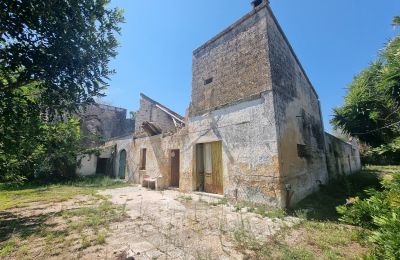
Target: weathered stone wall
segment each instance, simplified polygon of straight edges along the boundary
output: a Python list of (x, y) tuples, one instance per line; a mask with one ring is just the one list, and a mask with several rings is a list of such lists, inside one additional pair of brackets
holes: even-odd
[(97, 156), (93, 154), (89, 155), (82, 155), (78, 156), (77, 161), (78, 159), (79, 164), (76, 170), (76, 174), (80, 176), (91, 176), (96, 174), (97, 158)]
[(357, 172), (361, 170), (361, 163), (359, 150), (357, 142), (351, 143), (347, 143), (330, 134), (326, 133), (325, 132), (326, 154), (328, 171), (330, 179), (335, 179), (341, 176), (348, 175)]
[[(129, 172), (128, 180), (135, 183), (142, 184), (144, 175), (148, 175), (152, 177), (162, 176), (159, 180), (159, 188), (166, 188), (170, 186), (171, 177), (170, 154), (171, 150), (179, 149), (181, 153), (180, 156), (180, 175), (182, 179), (185, 179), (182, 176), (189, 174), (187, 170), (192, 162), (187, 159), (183, 150), (186, 135), (185, 132), (179, 132), (174, 135), (165, 137), (161, 135), (146, 137), (135, 139), (130, 143), (130, 152), (127, 156)], [(146, 169), (140, 171), (141, 149), (146, 148)], [(184, 183), (182, 187), (188, 187)]]
[[(266, 8), (259, 7), (242, 18), (237, 22), (193, 52), (192, 102), (190, 106), (189, 115), (198, 115), (210, 110), (257, 95), (264, 91), (271, 89), (271, 85), (269, 71), (267, 41), (266, 32), (267, 28), (266, 19)], [(212, 78), (212, 81), (208, 85), (206, 81)]]
[(273, 88), (275, 108), (275, 114), (278, 130), (279, 156), (281, 175), (284, 186), (290, 188), (288, 193), (284, 188), (282, 192), (285, 197), (291, 195), (291, 204), (295, 203), (303, 198), (307, 195), (317, 190), (320, 183), (326, 183), (328, 179), (326, 164), (323, 123), (320, 111), (318, 96), (307, 77), (301, 65), (268, 6), (267, 26), (268, 36), (269, 56), (271, 67), (272, 88)]
[(97, 167), (97, 163), (99, 158), (111, 158), (113, 154), (114, 149), (114, 145), (106, 145), (98, 148), (100, 150), (98, 155), (92, 154), (81, 155), (77, 157), (79, 165), (76, 170), (76, 174), (80, 176), (91, 176), (96, 174)]
[[(161, 187), (168, 187), (170, 183), (170, 149), (180, 149), (180, 190), (190, 192), (196, 189), (196, 174), (194, 170), (194, 152), (196, 144), (218, 141), (222, 141), (223, 190), (226, 196), (233, 198), (274, 205), (281, 205), (278, 155), (276, 139), (276, 129), (274, 117), (274, 109), (272, 92), (267, 92), (252, 100), (244, 101), (228, 107), (212, 111), (207, 115), (190, 117), (187, 127), (170, 136), (165, 137), (161, 135), (136, 139), (132, 143), (129, 161), (132, 165), (133, 173), (129, 179), (141, 184), (143, 175), (148, 174), (154, 176), (163, 175)], [(141, 148), (146, 148), (146, 171), (139, 170), (140, 160), (140, 152)]]
[[(134, 124), (134, 120), (126, 118), (127, 114), (127, 110), (125, 109), (115, 107), (101, 104), (96, 104), (87, 106), (85, 110), (82, 110), (79, 116), (81, 120), (81, 133), (85, 136), (89, 135), (98, 134), (105, 140), (116, 137), (125, 135), (133, 131)], [(88, 141), (83, 145), (91, 146), (95, 146), (99, 144), (99, 142)]]
[(130, 164), (128, 163), (128, 159), (130, 152), (131, 144), (133, 136), (134, 135), (130, 134), (119, 138), (113, 139), (112, 139), (105, 143), (105, 146), (111, 146), (115, 145), (115, 150), (116, 154), (114, 155), (115, 157), (113, 169), (114, 177), (118, 177), (120, 162), (120, 156), (122, 151), (125, 150), (126, 154), (125, 178), (127, 181), (133, 170), (133, 169), (130, 168)]
[(140, 104), (140, 108), (137, 112), (135, 116), (135, 132), (143, 131), (141, 127), (144, 121), (153, 122), (157, 124), (163, 131), (163, 132), (168, 131), (175, 128), (175, 125), (171, 117), (166, 113), (158, 108), (156, 104), (145, 97), (141, 96)]
[(126, 162), (125, 175), (125, 179), (129, 179), (128, 177), (132, 175), (132, 170), (129, 166), (128, 161), (128, 157), (130, 153), (131, 144), (132, 140), (132, 134), (128, 134), (128, 135), (113, 139), (108, 140), (103, 146), (99, 147), (100, 151), (100, 155), (90, 154), (92, 155), (82, 155), (77, 158), (80, 163), (79, 167), (76, 168), (76, 173), (81, 176), (86, 176), (95, 175), (96, 171), (98, 158), (109, 158), (114, 157), (112, 168), (113, 177), (118, 178), (119, 165), (120, 161), (120, 155), (123, 150), (125, 150), (127, 154)]
[[(281, 205), (280, 183), (278, 153), (276, 126), (274, 115), (274, 111), (273, 96), (271, 91), (259, 95), (261, 96), (256, 99), (245, 101), (220, 109), (212, 111), (207, 116), (197, 116), (189, 118), (189, 144), (194, 147), (195, 143), (203, 143), (217, 141), (222, 141), (223, 190), (225, 195), (231, 198), (261, 203), (267, 203), (273, 205)], [(193, 147), (188, 147), (189, 153), (193, 154)]]

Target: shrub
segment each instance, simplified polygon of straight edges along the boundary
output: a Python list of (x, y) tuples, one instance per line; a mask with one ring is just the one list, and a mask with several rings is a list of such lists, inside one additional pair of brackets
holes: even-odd
[(44, 178), (42, 177), (51, 178), (70, 178), (74, 176), (77, 162), (77, 156), (80, 150), (80, 131), (79, 120), (72, 118), (64, 122), (50, 123), (44, 124), (41, 126), (43, 135), (42, 138), (42, 142), (38, 147), (36, 151), (38, 154), (38, 159), (35, 169), (35, 177)]
[(380, 259), (400, 259), (400, 180), (400, 172), (393, 175), (389, 175), (381, 182), (383, 189), (381, 192), (373, 189), (367, 191), (369, 198), (361, 199), (357, 197), (353, 200), (351, 206), (345, 205), (337, 207), (337, 210), (342, 216), (340, 220), (347, 223), (364, 227), (372, 230), (369, 240), (376, 245), (374, 252), (375, 256)]

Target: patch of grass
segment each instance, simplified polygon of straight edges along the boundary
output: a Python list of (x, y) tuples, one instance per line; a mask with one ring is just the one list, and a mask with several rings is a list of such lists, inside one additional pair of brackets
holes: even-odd
[(283, 218), (287, 215), (285, 210), (281, 208), (273, 207), (267, 205), (248, 202), (240, 202), (235, 205), (235, 210), (238, 212), (243, 210), (243, 208), (246, 212), (250, 212), (255, 213), (261, 216), (261, 217), (278, 218)]
[(284, 209), (278, 208), (266, 208), (268, 209), (257, 207), (255, 213), (257, 213), (264, 217), (275, 218), (283, 219), (286, 215), (286, 211)]
[(400, 165), (396, 165), (378, 166), (369, 165), (363, 168), (364, 171), (368, 171), (382, 173), (387, 174), (396, 173), (400, 173)]
[[(367, 196), (365, 190), (370, 188), (381, 189), (379, 182), (382, 177), (390, 178), (391, 174), (400, 171), (400, 167), (389, 166), (385, 167), (369, 166), (364, 168), (360, 173), (344, 177), (329, 184), (321, 187), (320, 191), (309, 196), (288, 212), (290, 214), (304, 220), (292, 228), (284, 228), (275, 235), (268, 241), (258, 241), (245, 223), (236, 228), (233, 233), (234, 241), (237, 249), (249, 259), (362, 259), (370, 254), (371, 245), (367, 238), (370, 231), (352, 226), (342, 224), (338, 221), (339, 216), (336, 210), (337, 206), (345, 204), (348, 198), (357, 196), (363, 198)], [(244, 209), (248, 212), (253, 212), (265, 217), (281, 217), (285, 215), (284, 211), (250, 203), (239, 203), (235, 207), (238, 212)]]
[(86, 229), (90, 228), (94, 230), (96, 234), (103, 227), (107, 228), (110, 223), (115, 222), (121, 220), (125, 217), (125, 210), (123, 206), (117, 206), (113, 204), (109, 201), (105, 200), (98, 205), (80, 208), (66, 211), (62, 213), (63, 217), (68, 220), (68, 223), (71, 228), (80, 232)]
[(181, 199), (185, 201), (192, 201), (193, 200), (192, 196), (188, 195), (183, 195), (179, 197)]
[[(282, 246), (278, 246), (281, 255), (281, 259), (286, 260), (300, 259), (302, 260), (315, 259), (315, 257), (312, 251), (308, 250), (308, 249), (297, 246), (290, 247), (286, 245), (280, 245)], [(273, 254), (274, 254), (274, 252), (270, 253)]]
[(30, 254), (29, 253), (30, 248), (28, 244), (24, 244), (20, 246), (17, 253), (19, 259), (26, 257)]
[(245, 223), (240, 225), (234, 230), (233, 235), (236, 249), (247, 257), (247, 259), (342, 259), (355, 259), (362, 258), (367, 249), (358, 245), (362, 230), (352, 227), (334, 223), (315, 222), (311, 221), (306, 221), (294, 227), (283, 229), (268, 241), (260, 241), (255, 237), (250, 228), (247, 227)]
[(101, 245), (105, 244), (106, 242), (106, 236), (107, 236), (105, 232), (101, 232), (97, 234), (96, 240), (96, 244)]
[[(48, 215), (39, 216), (40, 221), (34, 219), (36, 218), (16, 219), (16, 223), (10, 222), (11, 229), (4, 230), (0, 227), (1, 234), (0, 241), (0, 257), (23, 258), (24, 255), (29, 255), (29, 249), (28, 244), (32, 241), (37, 244), (43, 247), (40, 257), (60, 255), (67, 248), (71, 247), (72, 244), (79, 243), (80, 251), (94, 245), (101, 245), (105, 244), (109, 229), (109, 225), (114, 222), (121, 221), (126, 218), (126, 211), (125, 206), (118, 206), (103, 198), (99, 201), (94, 201), (96, 204), (70, 210), (66, 210)], [(47, 223), (49, 219), (61, 217), (66, 226), (61, 229), (57, 229), (58, 225)], [(12, 218), (17, 218), (17, 216), (8, 216)], [(10, 232), (16, 235), (9, 235)]]
[[(21, 259), (29, 256), (30, 246), (33, 242), (36, 247), (41, 247), (40, 258), (60, 255), (63, 251), (78, 243), (82, 249), (98, 244), (105, 244), (110, 223), (123, 220), (126, 216), (126, 205), (120, 206), (113, 205), (106, 197), (97, 194), (98, 189), (115, 188), (128, 185), (120, 181), (116, 181), (107, 177), (77, 179), (76, 181), (56, 184), (27, 185), (16, 187), (2, 185), (0, 189), (0, 258), (5, 257)], [(24, 216), (6, 209), (26, 206), (32, 202), (45, 203), (53, 203), (69, 200), (78, 195), (87, 195), (91, 197), (86, 204), (79, 208), (54, 212)], [(60, 229), (60, 225), (65, 225)]]
[(209, 202), (208, 204), (212, 206), (227, 205), (229, 202), (227, 198), (225, 197), (215, 202)]
[(348, 198), (357, 196), (361, 198), (367, 197), (366, 196), (365, 190), (369, 188), (379, 188), (380, 186), (379, 182), (380, 174), (379, 172), (370, 170), (370, 168), (365, 168), (359, 173), (344, 177), (329, 184), (321, 187), (320, 191), (310, 195), (299, 203), (288, 212), (296, 217), (300, 212), (303, 218), (304, 217), (311, 220), (330, 221), (338, 221), (339, 215), (336, 210), (337, 206), (345, 204)]
[(9, 255), (15, 251), (17, 250), (17, 243), (15, 238), (13, 237), (7, 241), (0, 246), (0, 257), (4, 257)]
[(47, 202), (49, 203), (65, 201), (70, 199), (78, 195), (95, 195), (98, 189), (102, 189), (123, 187), (129, 185), (124, 182), (107, 177), (100, 176), (96, 177), (79, 178), (73, 181), (53, 184), (28, 183), (24, 185), (18, 186), (11, 184), (0, 184), (0, 211), (2, 211), (10, 208), (23, 207), (32, 202)]
[(92, 244), (89, 238), (88, 237), (88, 236), (82, 234), (81, 237), (81, 245), (80, 249), (82, 250), (87, 248), (91, 246)]

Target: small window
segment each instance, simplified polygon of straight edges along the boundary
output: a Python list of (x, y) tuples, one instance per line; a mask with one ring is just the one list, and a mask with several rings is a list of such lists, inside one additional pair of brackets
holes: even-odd
[(207, 85), (213, 82), (213, 78), (211, 78), (213, 77), (209, 78), (204, 81), (204, 85)]
[(308, 156), (307, 146), (306, 145), (298, 144), (297, 143), (297, 147), (298, 157), (303, 158), (307, 158)]
[(146, 170), (146, 148), (142, 148), (144, 149), (141, 149), (140, 156), (140, 168), (138, 169), (142, 170)]
[(332, 145), (333, 144), (329, 144), (329, 152), (332, 153), (333, 152)]

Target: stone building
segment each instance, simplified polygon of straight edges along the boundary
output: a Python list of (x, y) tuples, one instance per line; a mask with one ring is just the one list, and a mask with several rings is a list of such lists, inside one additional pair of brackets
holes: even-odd
[[(135, 127), (135, 122), (134, 118), (127, 118), (127, 110), (125, 109), (103, 104), (96, 103), (88, 106), (80, 111), (77, 116), (79, 117), (80, 121), (81, 136), (83, 136), (82, 145), (87, 148), (93, 148), (103, 144), (107, 146), (99, 155), (87, 155), (79, 157), (80, 166), (78, 167), (77, 172), (80, 175), (107, 174), (115, 174), (121, 176), (125, 176), (125, 163), (119, 165), (119, 161), (126, 161), (126, 156), (129, 145), (132, 139)], [(115, 151), (116, 145), (119, 149), (119, 153), (115, 156)], [(110, 141), (115, 144), (109, 145)]]
[(135, 133), (131, 141), (126, 163), (126, 180), (143, 185), (149, 179), (156, 180), (161, 188), (176, 187), (185, 192), (195, 191), (220, 194), (230, 198), (285, 207), (292, 205), (311, 193), (317, 190), (319, 186), (342, 174), (350, 174), (361, 168), (357, 145), (344, 142), (324, 132), (319, 99), (316, 92), (272, 12), (267, 1), (253, 1), (254, 9), (236, 22), (201, 46), (193, 52), (192, 95), (186, 118), (182, 117), (158, 103), (143, 95), (140, 108), (137, 113)]
[(134, 118), (127, 118), (127, 111), (126, 109), (103, 104), (97, 104), (90, 105), (80, 111), (78, 115), (80, 119), (81, 136), (87, 137), (83, 144), (90, 147), (98, 145), (106, 140), (113, 138), (134, 133)]

